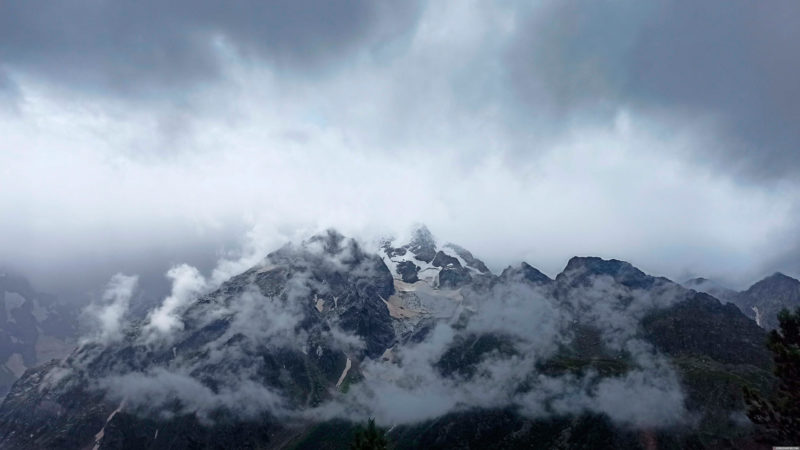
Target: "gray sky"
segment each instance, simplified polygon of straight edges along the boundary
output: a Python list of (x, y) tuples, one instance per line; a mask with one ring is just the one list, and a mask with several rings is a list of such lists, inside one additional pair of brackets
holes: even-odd
[(367, 239), (408, 230), (412, 223), (426, 223), (440, 240), (458, 242), (496, 269), (523, 259), (553, 276), (573, 254), (623, 258), (649, 272), (680, 279), (694, 275), (712, 276), (739, 287), (776, 270), (800, 276), (800, 52), (800, 2), (579, 0), (525, 2), (433, 1), (246, 1), (222, 5), (216, 1), (9, 1), (0, 4), (0, 226), (0, 264), (26, 274), (48, 289), (79, 291), (102, 287), (115, 272), (140, 273), (142, 283), (168, 284), (163, 274), (171, 265), (187, 261), (208, 272), (219, 258), (240, 250), (267, 251), (287, 240), (329, 226)]

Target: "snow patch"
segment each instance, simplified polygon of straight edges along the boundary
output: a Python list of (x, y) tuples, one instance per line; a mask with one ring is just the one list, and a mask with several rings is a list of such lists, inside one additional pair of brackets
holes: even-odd
[(339, 388), (351, 368), (352, 364), (352, 360), (348, 357), (346, 361), (346, 363), (345, 367), (336, 384), (336, 387)]
[(104, 425), (100, 431), (95, 435), (95, 442), (92, 450), (99, 450), (105, 432), (105, 428), (117, 413), (121, 411), (124, 405), (124, 401), (120, 403), (117, 409), (114, 410), (108, 417)]
[(755, 320), (758, 326), (763, 328), (762, 322), (762, 318), (757, 306), (753, 306), (752, 309), (754, 311), (755, 315)]

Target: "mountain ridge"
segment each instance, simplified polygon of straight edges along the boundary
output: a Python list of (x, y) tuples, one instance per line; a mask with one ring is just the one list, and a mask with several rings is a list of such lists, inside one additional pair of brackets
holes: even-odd
[[(740, 383), (768, 388), (771, 381), (766, 348), (757, 346), (765, 331), (713, 297), (701, 296), (665, 278), (649, 276), (625, 261), (574, 257), (554, 280), (525, 263), (496, 276), (468, 251), (447, 245), (440, 248), (426, 228), (401, 246), (385, 241), (376, 254), (367, 252), (355, 241), (331, 229), (297, 244), (286, 244), (251, 268), (227, 280), (212, 291), (178, 300), (180, 292), (172, 292), (176, 307), (166, 312), (176, 326), (161, 330), (150, 316), (127, 326), (119, 342), (86, 342), (64, 360), (26, 371), (0, 409), (0, 446), (20, 448), (94, 446), (105, 449), (132, 440), (157, 448), (173, 441), (188, 448), (199, 435), (204, 445), (260, 445), (277, 448), (303, 437), (308, 425), (371, 415), (397, 427), (398, 436), (415, 435), (418, 424), (433, 420), (437, 427), (459, 427), (465, 411), (485, 411), (486, 419), (504, 417), (491, 412), (508, 407), (524, 429), (533, 429), (553, 416), (608, 418), (610, 435), (623, 436), (623, 429), (676, 428), (682, 430), (677, 436), (692, 436), (702, 428), (708, 444), (727, 439), (747, 439), (747, 431), (729, 418), (742, 408)], [(662, 402), (639, 413), (610, 406), (619, 395), (635, 395), (641, 401)], [(736, 375), (740, 379), (710, 397), (702, 387), (715, 373)], [(686, 409), (701, 418), (699, 426), (683, 422)], [(403, 412), (396, 401), (428, 406)], [(562, 433), (583, 422), (558, 422)], [(736, 332), (720, 326), (726, 319), (738, 324)], [(659, 438), (671, 443), (676, 437), (664, 432)], [(720, 351), (720, 346), (736, 346), (740, 351)], [(517, 429), (516, 440), (531, 436)], [(573, 400), (565, 405), (558, 399), (566, 395)], [(713, 361), (713, 371), (702, 364)]]
[(713, 295), (721, 300), (735, 304), (744, 314), (759, 325), (768, 330), (776, 329), (778, 325), (777, 314), (784, 308), (791, 310), (800, 307), (800, 280), (795, 279), (780, 272), (776, 272), (771, 275), (767, 276), (756, 282), (746, 289), (738, 292), (720, 285), (712, 280), (697, 278), (685, 281), (684, 285), (695, 290)]

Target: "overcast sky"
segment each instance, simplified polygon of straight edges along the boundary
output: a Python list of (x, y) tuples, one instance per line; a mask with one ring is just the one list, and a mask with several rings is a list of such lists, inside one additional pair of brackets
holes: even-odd
[(645, 271), (679, 280), (702, 274), (740, 287), (774, 271), (800, 276), (800, 3), (795, 0), (751, 1), (613, 0), (489, 1), (215, 1), (10, 0), (0, 6), (0, 264), (27, 275), (45, 289), (80, 292), (104, 285), (116, 271), (161, 281), (170, 265), (187, 262), (209, 271), (217, 259), (246, 247), (266, 251), (318, 229), (333, 227), (368, 240), (425, 222), (439, 240), (458, 242), (496, 269), (523, 259), (554, 276), (573, 254), (625, 258)]

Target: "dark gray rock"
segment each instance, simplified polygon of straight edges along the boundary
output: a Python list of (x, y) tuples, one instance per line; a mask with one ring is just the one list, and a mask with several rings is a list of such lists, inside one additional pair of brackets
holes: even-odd
[(414, 283), (419, 281), (418, 274), (420, 268), (411, 261), (402, 261), (397, 264), (397, 271), (401, 276), (402, 281), (409, 283)]
[(484, 263), (484, 262), (474, 257), (472, 253), (461, 247), (457, 245), (451, 243), (444, 246), (451, 249), (465, 261), (467, 267), (470, 267), (482, 273), (487, 274), (491, 273), (487, 266)]
[(700, 355), (711, 358), (722, 363), (735, 364), (749, 364), (768, 369), (771, 364), (771, 355), (765, 346), (766, 332), (744, 316), (734, 304), (723, 304), (717, 299), (705, 293), (695, 293), (688, 298), (670, 307), (653, 312), (643, 318), (641, 325), (645, 337), (659, 349), (673, 356)]
[(411, 241), (406, 247), (410, 252), (414, 254), (416, 259), (430, 263), (434, 258), (436, 254), (436, 243), (431, 233), (425, 226), (421, 226), (413, 232)]
[(463, 268), (460, 263), (458, 259), (447, 254), (442, 251), (438, 251), (432, 261), (431, 264), (436, 267), (447, 268)]
[(457, 288), (470, 283), (472, 281), (472, 277), (467, 269), (460, 267), (445, 267), (440, 271), (438, 276), (439, 280), (439, 286), (443, 288)]
[(593, 276), (604, 275), (611, 276), (615, 281), (629, 288), (646, 289), (652, 287), (657, 278), (647, 275), (627, 262), (614, 259), (608, 260), (597, 257), (572, 257), (563, 272), (557, 276), (557, 280), (561, 278), (570, 277), (573, 285), (586, 284)]

